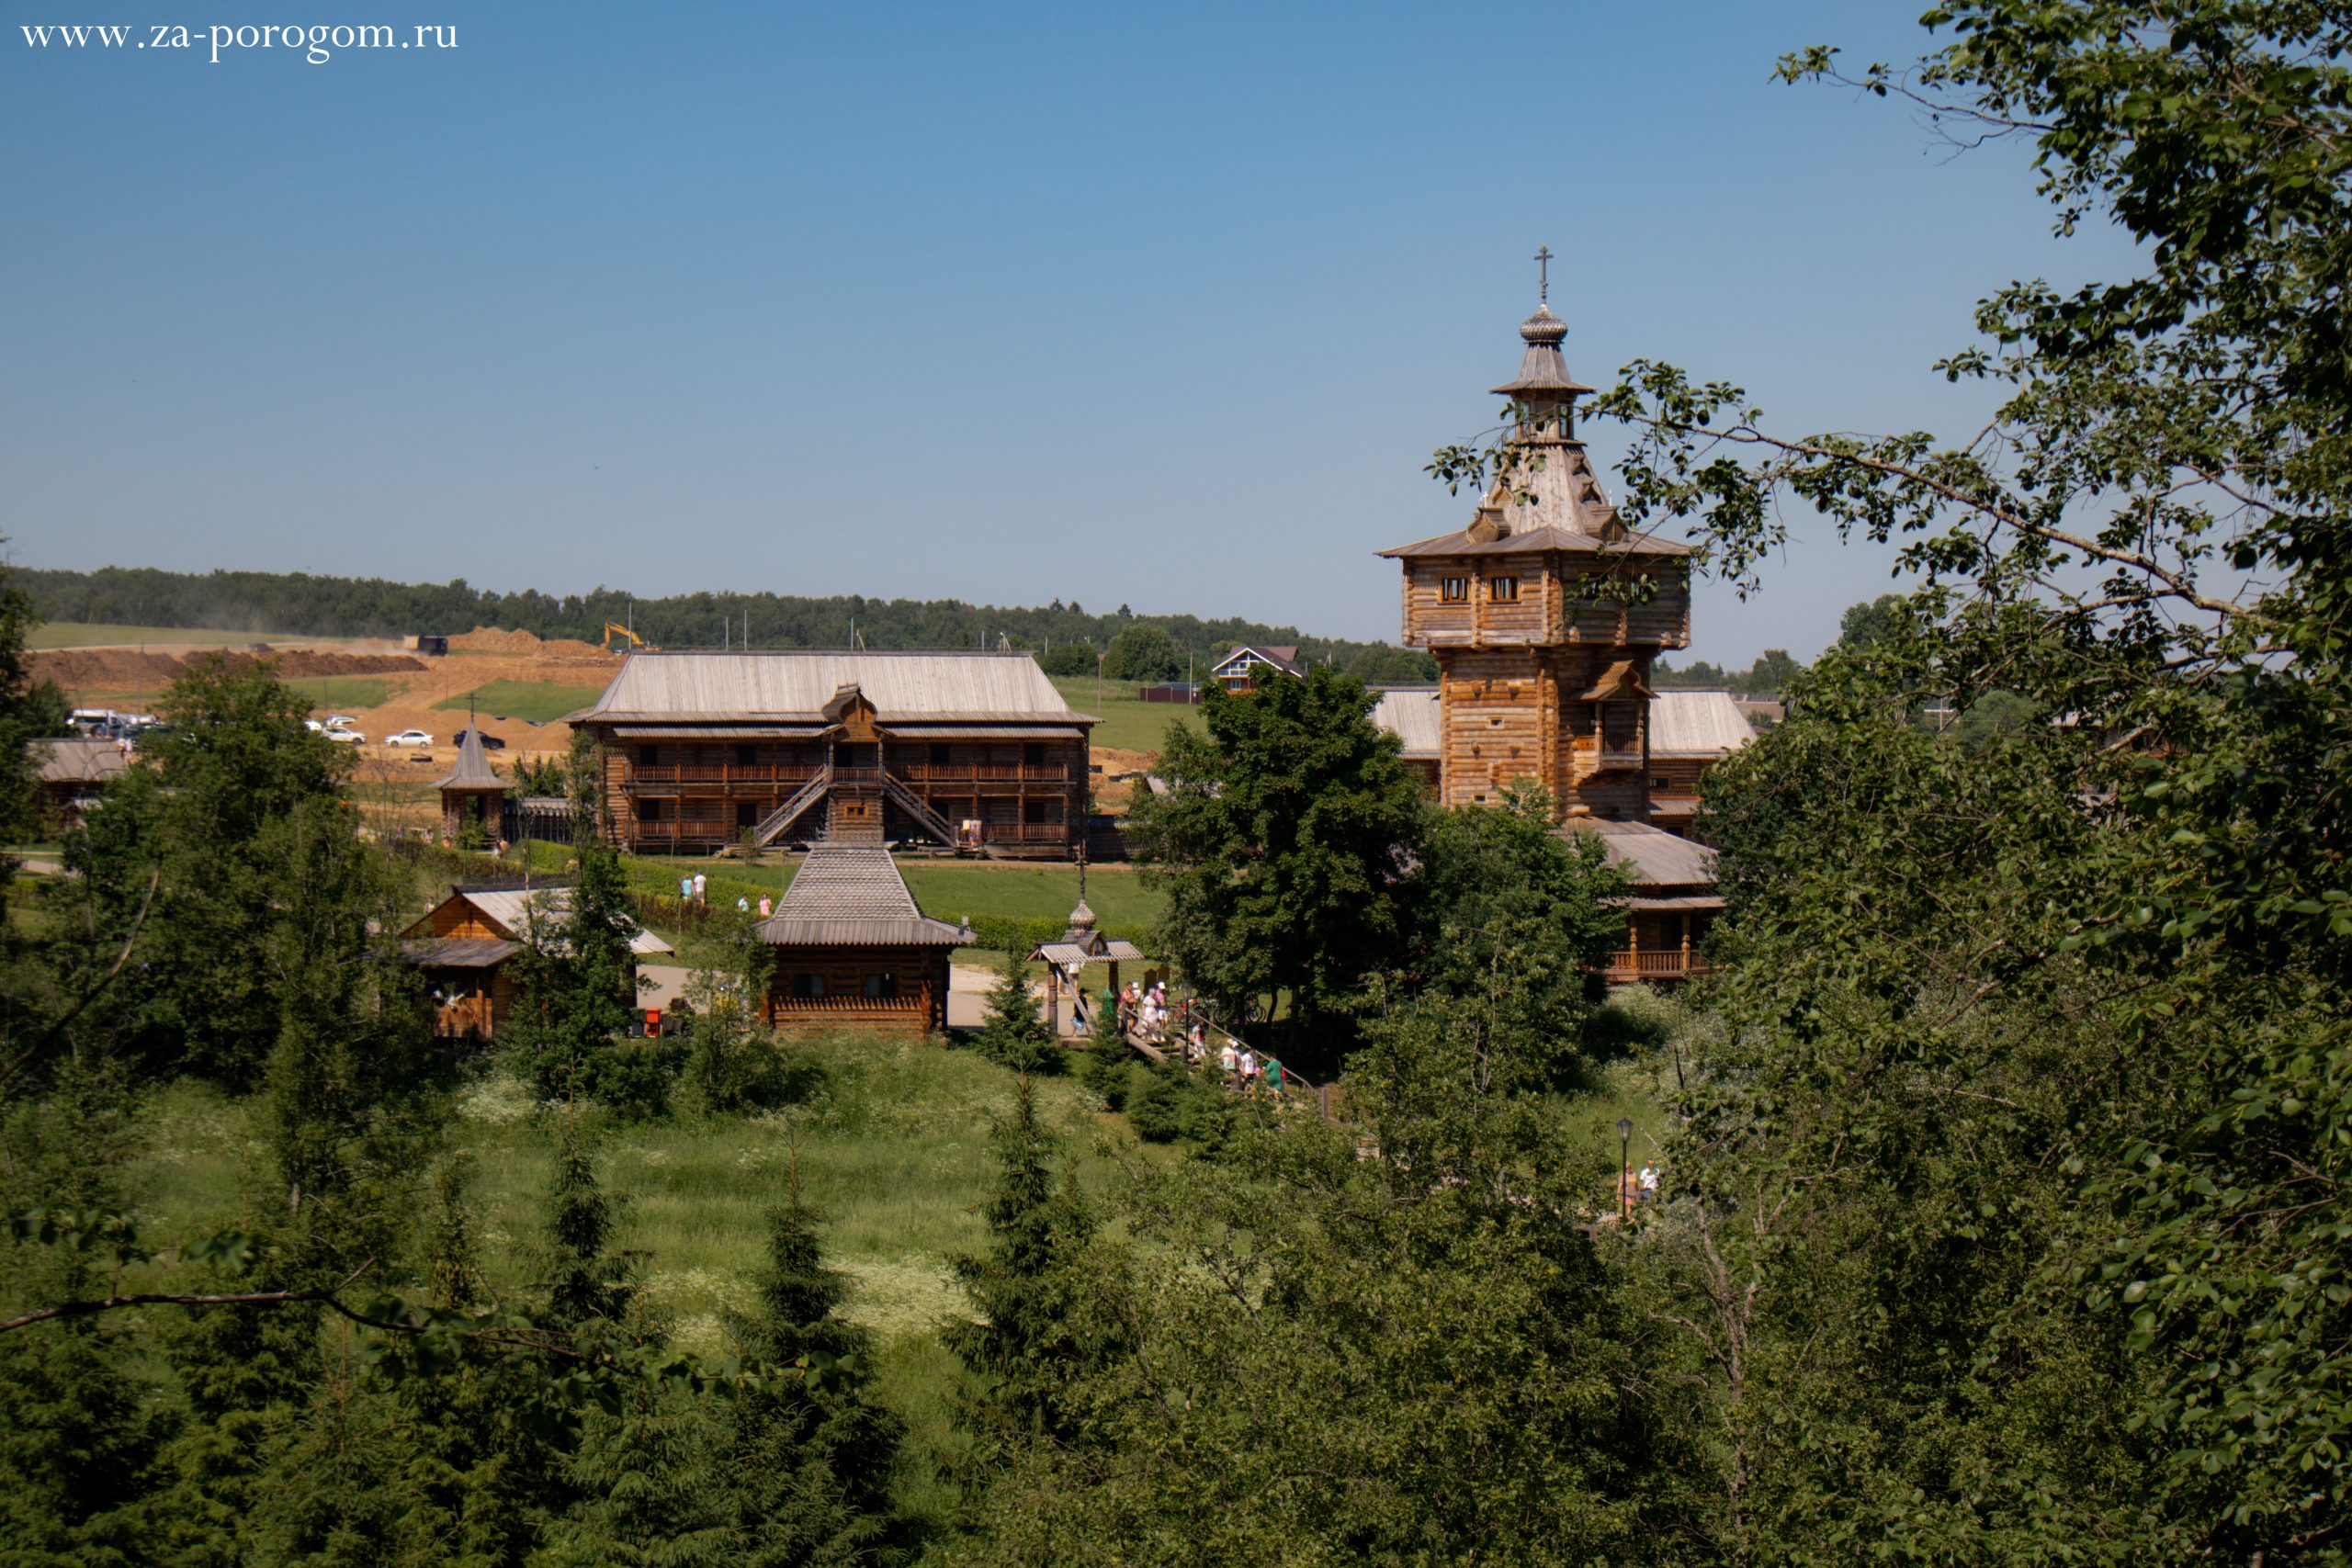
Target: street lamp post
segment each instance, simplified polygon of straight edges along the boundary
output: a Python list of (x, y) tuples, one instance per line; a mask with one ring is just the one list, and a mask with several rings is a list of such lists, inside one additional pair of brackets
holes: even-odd
[(1633, 1128), (1630, 1118), (1621, 1118), (1616, 1125), (1621, 1138), (1621, 1167), (1619, 1182), (1620, 1219), (1630, 1219), (1630, 1195), (1628, 1179), (1630, 1176), (1630, 1139)]

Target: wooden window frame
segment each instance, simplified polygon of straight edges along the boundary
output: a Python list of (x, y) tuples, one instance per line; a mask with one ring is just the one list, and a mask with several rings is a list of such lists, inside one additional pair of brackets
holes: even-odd
[(803, 972), (793, 976), (793, 995), (796, 999), (809, 1000), (820, 1000), (825, 997), (825, 976), (820, 973)]
[(1520, 596), (1520, 578), (1515, 575), (1491, 577), (1487, 581), (1490, 603), (1518, 603)]
[(863, 991), (867, 999), (886, 1000), (898, 998), (899, 991), (897, 975), (893, 972), (871, 972), (864, 976)]
[(1444, 604), (1468, 604), (1470, 597), (1470, 579), (1466, 576), (1449, 576), (1440, 578), (1440, 603)]

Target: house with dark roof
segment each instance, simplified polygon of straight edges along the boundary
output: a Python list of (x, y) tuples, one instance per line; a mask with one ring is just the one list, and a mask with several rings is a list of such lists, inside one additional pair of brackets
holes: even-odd
[[(512, 1010), (519, 988), (508, 965), (527, 942), (561, 948), (570, 912), (571, 891), (568, 886), (459, 886), (400, 934), (401, 956), (422, 971), (435, 1005), (436, 1035), (491, 1040)], [(669, 943), (639, 927), (631, 937), (629, 1002), (635, 1003), (635, 963), (673, 953)]]
[(1244, 645), (1229, 650), (1212, 667), (1211, 674), (1227, 692), (1237, 694), (1254, 691), (1261, 679), (1275, 674), (1303, 679), (1304, 671), (1298, 662), (1298, 648), (1295, 645)]
[(762, 846), (831, 841), (927, 845), (978, 855), (1074, 859), (1084, 836), (1091, 716), (1071, 710), (1029, 654), (779, 651), (632, 653), (595, 704), (569, 719), (596, 738), (604, 761), (608, 837), (636, 853), (708, 853), (747, 839)]
[(812, 846), (771, 917), (756, 928), (757, 936), (775, 951), (766, 1005), (767, 1020), (776, 1027), (842, 1027), (934, 1032), (945, 1030), (951, 950), (972, 941), (970, 930), (924, 916), (887, 849), (878, 844), (827, 840)]

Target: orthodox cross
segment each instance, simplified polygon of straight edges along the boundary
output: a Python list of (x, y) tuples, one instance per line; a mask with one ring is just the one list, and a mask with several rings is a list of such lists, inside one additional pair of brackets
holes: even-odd
[(1547, 245), (1544, 245), (1532, 259), (1539, 261), (1539, 304), (1548, 304), (1548, 261), (1554, 257)]

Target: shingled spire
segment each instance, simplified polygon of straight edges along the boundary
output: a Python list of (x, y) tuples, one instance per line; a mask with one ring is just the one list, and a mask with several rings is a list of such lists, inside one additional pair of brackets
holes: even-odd
[(1543, 304), (1520, 326), (1519, 333), (1526, 345), (1517, 378), (1493, 389), (1496, 393), (1509, 398), (1523, 411), (1522, 428), (1555, 426), (1557, 434), (1573, 438), (1574, 398), (1594, 390), (1570, 375), (1561, 347), (1568, 328)]

